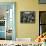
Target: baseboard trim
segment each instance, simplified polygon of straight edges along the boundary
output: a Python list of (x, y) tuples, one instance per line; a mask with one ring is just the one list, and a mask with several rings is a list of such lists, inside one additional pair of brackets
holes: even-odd
[(20, 41), (24, 42), (22, 41), (27, 42), (31, 42), (32, 40), (32, 38), (16, 38), (16, 41), (20, 42)]

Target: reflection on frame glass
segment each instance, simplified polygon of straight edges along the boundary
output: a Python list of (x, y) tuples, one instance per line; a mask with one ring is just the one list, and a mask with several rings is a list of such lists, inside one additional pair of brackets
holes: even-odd
[(10, 29), (6, 31), (6, 40), (12, 40), (12, 30)]
[(14, 21), (15, 13), (15, 2), (0, 2), (0, 40), (15, 40), (15, 19)]
[(0, 32), (0, 40), (5, 40), (5, 32)]
[(0, 40), (5, 40), (5, 21), (0, 21)]
[(5, 21), (0, 21), (0, 26), (5, 26)]
[(20, 14), (20, 22), (23, 23), (35, 23), (35, 12), (33, 11), (21, 11)]
[(5, 21), (0, 21), (0, 31), (5, 31)]

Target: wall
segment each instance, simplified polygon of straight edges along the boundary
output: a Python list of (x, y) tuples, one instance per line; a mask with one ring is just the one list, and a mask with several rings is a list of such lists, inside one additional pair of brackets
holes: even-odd
[[(36, 38), (38, 36), (39, 30), (39, 10), (42, 11), (42, 10), (46, 10), (46, 5), (38, 4), (38, 0), (2, 0), (4, 1), (0, 1), (1, 2), (16, 2), (16, 37), (19, 38), (26, 38), (24, 37), (29, 38)], [(36, 15), (35, 16), (35, 23), (33, 24), (29, 23), (31, 24), (21, 24), (20, 21), (20, 11), (35, 11)]]

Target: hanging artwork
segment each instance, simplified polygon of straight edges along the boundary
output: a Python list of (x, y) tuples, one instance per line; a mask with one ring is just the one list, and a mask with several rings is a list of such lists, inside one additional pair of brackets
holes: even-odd
[(35, 23), (35, 12), (33, 11), (21, 11), (20, 14), (20, 22), (23, 23)]
[(0, 40), (15, 40), (15, 2), (0, 2)]

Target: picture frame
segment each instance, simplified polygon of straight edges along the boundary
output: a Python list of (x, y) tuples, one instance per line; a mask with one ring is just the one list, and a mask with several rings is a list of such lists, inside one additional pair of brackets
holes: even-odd
[[(15, 34), (16, 36), (15, 32), (16, 30), (15, 29), (15, 25), (14, 27), (15, 23), (15, 17), (16, 11), (15, 13), (16, 9), (16, 2), (0, 2), (0, 40), (11, 40), (15, 41), (16, 39), (16, 38)], [(14, 18), (14, 19), (13, 20), (13, 18)]]
[(39, 0), (39, 4), (46, 4), (46, 0)]
[(21, 11), (20, 14), (20, 22), (23, 23), (35, 23), (35, 11)]

